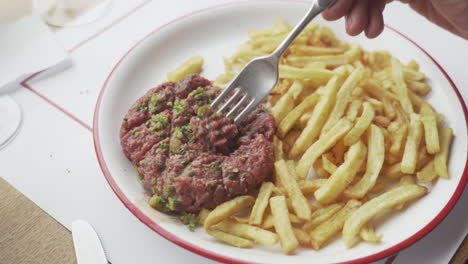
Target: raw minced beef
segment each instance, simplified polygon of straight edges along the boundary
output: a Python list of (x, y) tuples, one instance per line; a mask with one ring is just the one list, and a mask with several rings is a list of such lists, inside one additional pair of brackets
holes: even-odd
[(145, 189), (152, 196), (149, 204), (162, 211), (179, 213), (183, 212), (194, 213), (198, 212), (203, 208), (211, 209), (224, 202), (238, 196), (255, 193), (263, 181), (270, 177), (273, 169), (274, 157), (272, 139), (274, 133), (275, 125), (273, 117), (260, 106), (236, 126), (232, 120), (213, 112), (209, 105), (219, 92), (219, 88), (212, 86), (210, 81), (198, 75), (192, 75), (176, 83), (168, 82), (150, 90), (133, 105), (125, 116), (120, 132), (121, 144), (128, 159), (132, 162), (143, 179)]

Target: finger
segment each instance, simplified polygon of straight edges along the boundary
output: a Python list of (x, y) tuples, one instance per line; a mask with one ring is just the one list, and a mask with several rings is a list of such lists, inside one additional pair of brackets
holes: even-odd
[[(346, 29), (349, 35), (354, 36), (359, 34), (367, 28), (369, 19), (368, 12), (369, 0), (357, 0), (351, 8), (350, 12), (346, 19)], [(376, 1), (372, 0), (370, 1)]]
[(356, 0), (336, 0), (336, 2), (330, 7), (322, 13), (323, 17), (327, 20), (336, 20), (348, 14), (349, 11), (355, 1)]
[(384, 28), (383, 11), (385, 7), (385, 1), (387, 0), (372, 0), (374, 1), (370, 1), (369, 16), (369, 22), (368, 26), (365, 30), (365, 33), (368, 38), (374, 38), (378, 36), (382, 32)]

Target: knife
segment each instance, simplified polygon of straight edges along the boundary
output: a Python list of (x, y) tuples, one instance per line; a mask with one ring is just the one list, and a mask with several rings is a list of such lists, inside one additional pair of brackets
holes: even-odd
[(81, 220), (77, 220), (72, 223), (72, 234), (75, 251), (76, 256), (78, 264), (108, 264), (101, 242), (96, 232), (88, 222)]

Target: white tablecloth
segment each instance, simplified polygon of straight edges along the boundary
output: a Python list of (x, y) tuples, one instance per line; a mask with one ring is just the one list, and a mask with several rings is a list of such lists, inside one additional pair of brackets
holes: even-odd
[[(110, 14), (96, 23), (80, 27), (62, 29), (56, 33), (64, 46), (70, 50), (73, 61), (71, 68), (55, 76), (39, 80), (30, 80), (29, 87), (19, 90), (12, 95), (23, 108), (24, 118), (20, 133), (12, 143), (0, 152), (0, 175), (68, 228), (75, 219), (86, 219), (95, 227), (101, 238), (109, 258), (114, 264), (137, 263), (157, 263), (162, 260), (166, 263), (214, 263), (209, 260), (178, 247), (159, 236), (135, 218), (123, 205), (109, 187), (102, 174), (96, 159), (91, 132), (93, 113), (99, 91), (108, 73), (129, 47), (155, 28), (188, 12), (229, 1), (224, 0), (168, 1), (136, 0), (132, 1), (114, 0), (114, 6)], [(468, 75), (466, 69), (468, 58), (468, 42), (439, 29), (400, 4), (393, 4), (386, 9), (386, 22), (412, 38), (434, 56), (447, 71), (461, 91), (466, 102), (468, 98)], [(464, 193), (455, 209), (440, 226), (419, 242), (399, 254), (393, 263), (448, 263), (468, 231), (468, 215), (464, 209), (468, 206), (468, 192)]]

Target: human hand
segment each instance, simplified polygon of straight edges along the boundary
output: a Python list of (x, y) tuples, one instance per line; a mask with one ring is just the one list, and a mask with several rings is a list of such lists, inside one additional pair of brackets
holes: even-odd
[[(391, 0), (337, 0), (330, 8), (323, 13), (324, 18), (328, 20), (336, 20), (342, 17), (346, 17), (346, 29), (349, 34), (354, 36), (359, 34), (364, 31), (367, 37), (374, 38), (378, 36), (383, 30), (384, 26), (383, 11), (387, 3), (391, 2)], [(434, 23), (449, 31), (468, 40), (468, 1), (464, 0), (401, 0), (401, 2), (406, 3), (416, 11)]]

